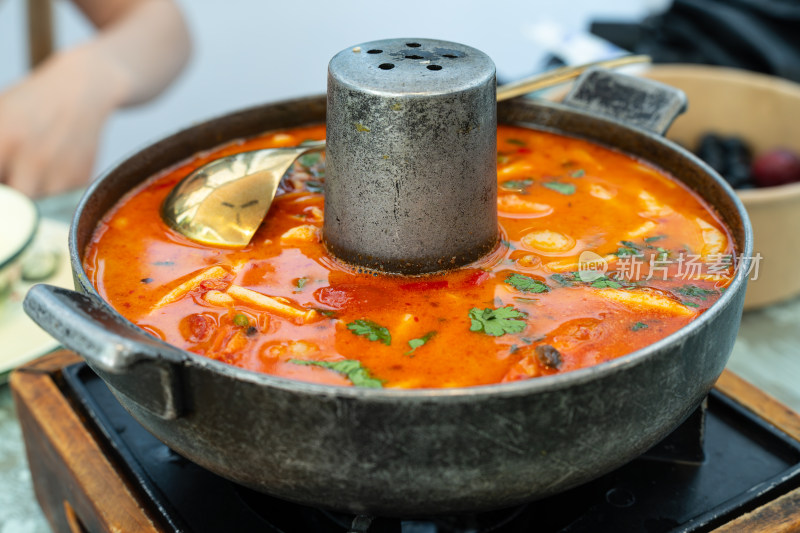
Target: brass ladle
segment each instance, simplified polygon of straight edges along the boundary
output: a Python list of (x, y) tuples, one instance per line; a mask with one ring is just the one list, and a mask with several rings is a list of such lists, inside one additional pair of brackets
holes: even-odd
[[(325, 141), (311, 141), (295, 147), (273, 148), (243, 152), (218, 159), (199, 168), (180, 181), (166, 198), (162, 206), (162, 217), (167, 224), (190, 240), (204, 244), (232, 248), (243, 248), (248, 244), (268, 212), (282, 178), (297, 158), (307, 153), (324, 150)], [(647, 55), (633, 55), (571, 67), (563, 67), (497, 88), (497, 100), (501, 101), (559, 84), (580, 75), (584, 70), (596, 66), (610, 68), (651, 61)]]

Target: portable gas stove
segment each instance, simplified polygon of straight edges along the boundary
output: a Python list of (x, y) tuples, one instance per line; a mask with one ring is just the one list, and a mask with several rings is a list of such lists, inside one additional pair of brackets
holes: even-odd
[(795, 531), (800, 529), (800, 416), (727, 371), (709, 396), (704, 416), (698, 413), (651, 452), (594, 481), (555, 496), (515, 508), (461, 516), (397, 519), (347, 515), (293, 504), (249, 490), (209, 472), (174, 453), (132, 419), (111, 394), (106, 386), (75, 354), (61, 350), (22, 367), (12, 377), (12, 385), (23, 430), (37, 498), (53, 528), (58, 532), (98, 531), (216, 532), (221, 531), (399, 533), (567, 532), (642, 531), (650, 533), (672, 531)]

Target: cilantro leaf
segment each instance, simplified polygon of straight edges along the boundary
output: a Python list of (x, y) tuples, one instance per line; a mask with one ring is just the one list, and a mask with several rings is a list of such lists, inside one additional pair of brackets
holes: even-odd
[(435, 331), (431, 331), (421, 337), (409, 340), (408, 343), (411, 348), (412, 349), (404, 354), (406, 355), (412, 355), (416, 348), (420, 347), (425, 344), (435, 336), (437, 332)]
[[(642, 247), (638, 244), (628, 240), (624, 240), (620, 241), (621, 245), (616, 252), (612, 253), (618, 257), (635, 256), (633, 257), (643, 256), (644, 254)], [(648, 248), (652, 248), (650, 245)]]
[(688, 301), (682, 301), (681, 303), (686, 306), (696, 308), (700, 307), (700, 305), (694, 302)]
[(468, 315), (471, 320), (471, 324), (470, 331), (481, 332), (491, 336), (500, 336), (507, 333), (517, 333), (523, 331), (526, 326), (525, 321), (519, 318), (525, 318), (526, 314), (510, 306), (496, 309), (486, 308), (482, 310), (478, 308), (472, 308)]
[(551, 189), (564, 195), (571, 195), (575, 193), (576, 187), (574, 184), (565, 183), (554, 181), (543, 183), (544, 187)]
[(309, 153), (299, 157), (298, 160), (302, 165), (306, 167), (310, 167), (318, 164), (321, 160), (321, 154), (317, 153)]
[(585, 174), (585, 170), (583, 169), (578, 169), (573, 171), (569, 173), (569, 175), (574, 178), (580, 178), (584, 176)]
[(636, 323), (632, 325), (630, 329), (635, 332), (641, 330), (641, 329), (645, 329), (649, 327), (648, 325), (642, 322), (636, 322)]
[(562, 286), (566, 287), (572, 285), (575, 280), (571, 279), (564, 275), (559, 273), (551, 274), (551, 278)]
[(505, 190), (527, 193), (527, 188), (534, 183), (534, 179), (523, 179), (521, 180), (509, 180), (501, 183), (500, 187)]
[(648, 237), (644, 239), (644, 242), (649, 243), (655, 242), (663, 239), (666, 238), (666, 235), (658, 235), (654, 236)]
[(302, 278), (298, 278), (295, 282), (295, 284), (298, 290), (303, 288), (309, 280), (305, 277), (300, 277)]
[(709, 295), (717, 294), (717, 290), (706, 289), (699, 287), (695, 285), (689, 284), (679, 288), (675, 291), (686, 296), (694, 298), (698, 298), (705, 301)]
[(425, 340), (422, 338), (416, 338), (408, 341), (409, 346), (412, 348), (409, 352), (406, 352), (406, 356), (412, 354), (415, 349), (425, 344)]
[(616, 252), (612, 252), (619, 257), (631, 256), (635, 256), (639, 255), (639, 251), (637, 249), (626, 246), (622, 246)]
[[(610, 288), (617, 289), (634, 287), (636, 283), (624, 280), (616, 280), (603, 275), (598, 278), (592, 276), (591, 279), (582, 279), (580, 271), (561, 274), (557, 272), (549, 277), (560, 284), (561, 286), (566, 287), (581, 285), (585, 283), (594, 288)], [(593, 273), (595, 271), (588, 271)]]
[(548, 292), (549, 290), (548, 286), (544, 283), (531, 277), (516, 273), (508, 274), (504, 282), (523, 292), (538, 293)]
[(526, 143), (523, 141), (516, 139), (513, 138), (505, 140), (510, 144), (511, 144), (519, 146), (526, 146)]
[(290, 359), (289, 362), (300, 365), (311, 366), (317, 366), (335, 371), (346, 376), (355, 387), (376, 388), (382, 388), (383, 382), (371, 376), (370, 372), (362, 366), (360, 361), (356, 360), (345, 360), (332, 362), (324, 361)]
[(305, 187), (309, 192), (316, 193), (324, 193), (324, 183), (319, 180), (307, 180), (305, 183)]
[(665, 249), (661, 247), (657, 247), (656, 251), (658, 252), (657, 255), (657, 260), (659, 261), (666, 262), (668, 259), (670, 255), (670, 251)]
[(623, 286), (620, 283), (605, 276), (597, 279), (591, 283), (591, 286), (595, 288), (606, 288), (619, 289)]
[(360, 319), (347, 324), (347, 328), (354, 334), (360, 336), (365, 336), (371, 341), (379, 341), (388, 346), (391, 344), (391, 335), (388, 329), (372, 321), (364, 319)]

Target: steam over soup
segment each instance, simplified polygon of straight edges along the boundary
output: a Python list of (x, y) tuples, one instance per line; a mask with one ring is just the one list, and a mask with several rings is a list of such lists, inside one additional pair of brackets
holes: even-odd
[(245, 150), (296, 145), (308, 139), (325, 138), (322, 125), (267, 134), (198, 156), (150, 179), (122, 199), (97, 228), (85, 256), (85, 269), (101, 295), (120, 313), (155, 336), (184, 349), (243, 368), (306, 381), (367, 387), (457, 387), (521, 380), (583, 368), (630, 353), (678, 330), (711, 306), (723, 292), (734, 272), (732, 238), (720, 218), (698, 195), (673, 178), (639, 160), (586, 141), (519, 127), (501, 126), (498, 131), (498, 205), (501, 239), (495, 252), (475, 263), (444, 274), (416, 277), (371, 275), (340, 264), (328, 255), (322, 243), (324, 155), (304, 155), (285, 178), (267, 218), (248, 247), (237, 251), (194, 244), (165, 226), (158, 211), (169, 190), (191, 171), (218, 157)]

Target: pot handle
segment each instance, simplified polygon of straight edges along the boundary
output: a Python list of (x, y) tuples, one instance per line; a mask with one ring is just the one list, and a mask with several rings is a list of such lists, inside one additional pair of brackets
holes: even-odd
[[(180, 371), (186, 356), (182, 351), (148, 334), (128, 323), (112, 310), (95, 299), (78, 292), (45, 284), (37, 284), (29, 290), (23, 302), (24, 311), (41, 327), (69, 349), (83, 356), (104, 380), (113, 382), (115, 390), (132, 399), (142, 407), (162, 418), (171, 419), (179, 417), (183, 412)], [(130, 372), (135, 364), (137, 372)]]
[(30, 289), (23, 302), (24, 311), (41, 327), (65, 346), (88, 359), (91, 363), (104, 371), (116, 374), (125, 372), (133, 365), (142, 360), (164, 359), (176, 363), (182, 362), (184, 357), (181, 351), (124, 322), (120, 317), (94, 299), (79, 292), (45, 284), (38, 284)]
[(562, 103), (568, 106), (609, 118), (662, 135), (667, 131), (676, 117), (687, 110), (688, 104), (686, 96), (681, 90), (652, 80), (623, 74), (600, 68), (592, 68), (586, 70), (576, 81), (574, 86), (564, 99)]

